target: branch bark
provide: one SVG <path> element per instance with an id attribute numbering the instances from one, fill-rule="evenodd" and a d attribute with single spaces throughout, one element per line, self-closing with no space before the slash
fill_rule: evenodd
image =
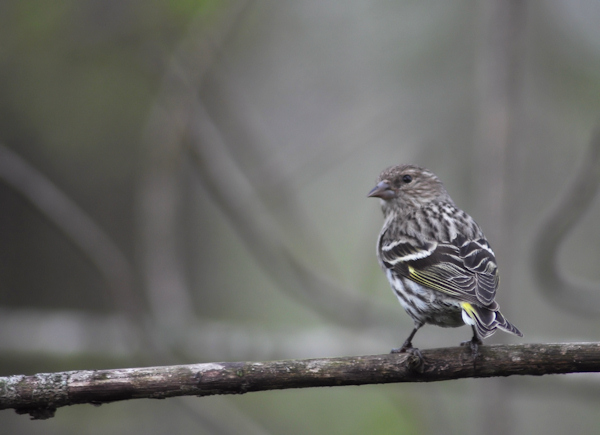
<path id="1" fill-rule="evenodd" d="M 13 409 L 20 414 L 30 414 L 33 419 L 45 419 L 53 417 L 57 408 L 69 405 L 88 403 L 96 405 L 123 400 L 146 398 L 162 399 L 179 396 L 205 396 L 221 394 L 241 394 L 249 392 L 281 389 L 408 382 L 431 382 L 464 378 L 477 378 L 518 375 L 537 375 L 600 371 L 600 343 L 561 343 L 482 346 L 476 360 L 472 359 L 470 349 L 459 347 L 422 350 L 423 360 L 411 354 L 391 354 L 367 356 L 259 362 L 227 362 L 155 367 L 106 370 L 89 370 L 0 377 L 0 409 Z"/>

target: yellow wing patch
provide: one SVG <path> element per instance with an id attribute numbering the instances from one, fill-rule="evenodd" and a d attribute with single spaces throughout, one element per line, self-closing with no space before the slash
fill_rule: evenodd
<path id="1" fill-rule="evenodd" d="M 420 271 L 409 265 L 408 266 L 408 277 L 413 281 L 422 285 L 452 296 L 459 296 L 461 293 L 455 290 L 448 285 L 448 281 L 441 276 L 431 273 L 424 271 Z"/>

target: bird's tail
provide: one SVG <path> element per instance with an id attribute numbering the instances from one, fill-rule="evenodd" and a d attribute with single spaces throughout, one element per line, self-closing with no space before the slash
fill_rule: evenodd
<path id="1" fill-rule="evenodd" d="M 524 337 L 521 331 L 505 319 L 503 315 L 499 312 L 501 311 L 496 311 L 496 319 L 497 323 L 496 328 L 498 328 L 506 332 L 516 335 L 520 337 Z"/>
<path id="2" fill-rule="evenodd" d="M 463 312 L 463 319 L 467 324 L 475 326 L 475 327 L 480 338 L 486 338 L 490 336 L 498 329 L 522 337 L 523 335 L 519 329 L 506 320 L 498 309 L 498 305 L 494 304 L 488 308 L 475 305 L 464 301 L 461 305 Z"/>

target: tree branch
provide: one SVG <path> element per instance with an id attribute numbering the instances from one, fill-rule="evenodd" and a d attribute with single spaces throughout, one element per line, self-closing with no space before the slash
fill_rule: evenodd
<path id="1" fill-rule="evenodd" d="M 517 375 L 537 375 L 600 371 L 600 343 L 560 343 L 482 346 L 477 360 L 473 360 L 469 349 L 459 347 L 422 350 L 423 361 L 411 354 L 389 354 L 368 356 L 258 362 L 229 362 L 107 370 L 89 370 L 0 377 L 0 409 L 14 408 L 18 414 L 30 414 L 33 419 L 45 419 L 53 417 L 56 409 L 63 406 L 86 403 L 97 405 L 116 401 L 143 398 L 161 399 L 185 395 L 202 396 L 222 394 L 241 394 L 249 392 L 280 389 L 410 382 L 431 382 L 464 378 L 476 378 Z"/>

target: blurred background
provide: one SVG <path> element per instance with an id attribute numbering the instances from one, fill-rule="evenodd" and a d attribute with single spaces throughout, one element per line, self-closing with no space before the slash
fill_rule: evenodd
<path id="1" fill-rule="evenodd" d="M 454 201 L 480 223 L 497 255 L 502 277 L 497 299 L 505 316 L 525 333 L 524 340 L 498 333 L 486 343 L 599 341 L 600 321 L 551 299 L 532 274 L 533 244 L 545 238 L 539 227 L 584 163 L 593 127 L 600 118 L 600 4 L 596 1 L 460 1 L 171 0 L 167 2 L 128 0 L 5 0 L 0 5 L 0 375 L 237 360 L 264 360 L 386 353 L 404 341 L 413 324 L 400 307 L 375 259 L 375 243 L 383 221 L 378 201 L 366 198 L 380 171 L 390 165 L 411 162 L 430 168 L 443 180 Z M 6 434 L 238 434 L 479 434 L 533 434 L 594 433 L 599 424 L 600 384 L 596 375 L 569 375 L 263 392 L 240 396 L 146 400 L 59 409 L 54 419 L 34 422 L 9 410 L 0 412 L 0 426 Z M 600 281 L 600 201 L 596 198 L 559 247 L 560 271 L 588 287 Z M 422 348 L 452 346 L 471 337 L 468 327 L 449 330 L 428 326 L 419 331 L 414 345 Z M 600 306 L 590 302 L 587 311 L 599 311 Z"/>

